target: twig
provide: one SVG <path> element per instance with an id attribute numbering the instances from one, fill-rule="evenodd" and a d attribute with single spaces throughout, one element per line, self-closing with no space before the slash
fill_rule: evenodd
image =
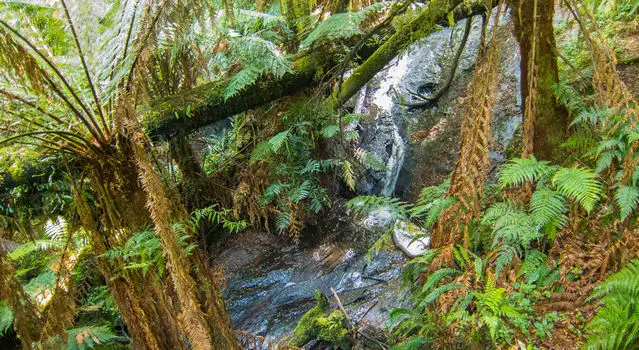
<path id="1" fill-rule="evenodd" d="M 366 339 L 373 342 L 379 346 L 384 350 L 388 349 L 388 345 L 383 343 L 378 340 L 367 335 L 357 328 L 349 316 L 335 290 L 331 287 L 330 289 L 340 309 L 344 315 L 352 331 L 356 332 L 362 336 Z"/>
<path id="2" fill-rule="evenodd" d="M 463 36 L 452 63 L 450 71 L 445 84 L 430 97 L 425 96 L 417 92 L 409 91 L 410 94 L 421 100 L 420 102 L 406 103 L 400 102 L 402 105 L 415 108 L 431 106 L 439 100 L 449 88 L 453 80 L 458 67 L 460 58 L 466 45 L 472 26 L 472 17 L 469 17 L 466 21 Z"/>

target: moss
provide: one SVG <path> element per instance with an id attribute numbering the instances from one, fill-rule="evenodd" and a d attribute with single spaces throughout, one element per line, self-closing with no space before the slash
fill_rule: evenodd
<path id="1" fill-rule="evenodd" d="M 330 343 L 343 349 L 350 348 L 348 336 L 348 330 L 345 326 L 345 316 L 340 310 L 330 311 L 330 306 L 327 297 L 320 292 L 316 290 L 315 297 L 317 304 L 302 317 L 295 328 L 293 338 L 288 341 L 290 345 L 300 347 L 312 340 L 319 339 Z"/>
<path id="2" fill-rule="evenodd" d="M 327 297 L 316 289 L 315 293 L 315 297 L 317 304 L 311 309 L 303 315 L 294 330 L 294 337 L 289 343 L 293 346 L 302 346 L 311 340 L 316 339 L 320 332 L 320 327 L 318 321 L 318 319 L 327 315 L 330 310 L 330 306 Z"/>
<path id="3" fill-rule="evenodd" d="M 340 346 L 343 350 L 349 348 L 348 334 L 348 330 L 345 326 L 345 315 L 339 310 L 335 310 L 326 317 L 321 317 L 316 320 L 319 327 L 319 333 L 317 337 L 322 340 L 326 341 L 336 346 Z"/>

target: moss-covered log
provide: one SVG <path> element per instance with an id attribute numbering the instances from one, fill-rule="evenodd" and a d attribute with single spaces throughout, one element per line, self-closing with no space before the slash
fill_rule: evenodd
<path id="1" fill-rule="evenodd" d="M 334 108 L 348 100 L 393 59 L 403 52 L 411 43 L 426 37 L 439 29 L 441 25 L 448 25 L 450 12 L 453 11 L 453 16 L 456 21 L 487 11 L 484 2 L 477 1 L 467 2 L 460 0 L 435 0 L 430 2 L 426 8 L 422 10 L 419 16 L 398 31 L 378 49 L 360 66 L 354 72 L 343 84 L 339 90 L 334 91 L 329 100 L 330 106 Z"/>
<path id="2" fill-rule="evenodd" d="M 148 110 L 143 112 L 143 124 L 147 134 L 153 138 L 169 139 L 180 133 L 188 133 L 215 122 L 275 100 L 284 96 L 291 95 L 315 86 L 324 73 L 335 66 L 339 56 L 323 49 L 309 53 L 294 61 L 292 73 L 284 75 L 280 80 L 267 77 L 248 87 L 239 94 L 224 100 L 223 93 L 226 81 L 208 83 L 182 94 L 170 97 L 152 106 Z M 452 9 L 455 21 L 486 11 L 484 3 L 476 0 L 466 4 L 459 0 L 435 0 L 421 10 L 420 15 L 398 31 L 384 44 L 375 50 L 366 60 L 344 83 L 341 89 L 329 99 L 330 106 L 336 107 L 353 95 L 380 70 L 412 43 L 449 24 L 449 14 Z"/>

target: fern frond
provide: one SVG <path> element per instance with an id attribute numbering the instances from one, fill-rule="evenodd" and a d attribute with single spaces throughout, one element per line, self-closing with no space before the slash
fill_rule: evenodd
<path id="1" fill-rule="evenodd" d="M 603 305 L 587 326 L 588 336 L 588 349 L 634 349 L 639 343 L 639 311 L 636 306 L 639 300 L 639 260 L 635 259 L 618 272 L 611 276 L 601 285 L 597 286 L 588 300 L 603 297 L 601 301 Z"/>
<path id="2" fill-rule="evenodd" d="M 565 215 L 564 215 L 567 210 L 565 198 L 559 193 L 549 188 L 540 188 L 535 191 L 531 197 L 530 202 L 530 209 L 534 218 L 540 225 L 544 226 L 561 217 L 562 219 L 556 222 L 559 224 L 566 222 Z"/>
<path id="3" fill-rule="evenodd" d="M 92 349 L 97 345 L 106 343 L 116 338 L 116 336 L 110 328 L 106 326 L 87 326 L 85 327 L 76 328 L 68 330 L 68 336 L 67 349 L 75 349 L 79 350 L 88 349 Z"/>
<path id="4" fill-rule="evenodd" d="M 553 177 L 552 182 L 560 193 L 577 202 L 588 212 L 592 211 L 595 205 L 600 198 L 602 193 L 602 184 L 596 179 L 597 175 L 589 170 L 578 167 L 573 168 L 561 168 Z"/>
<path id="5" fill-rule="evenodd" d="M 321 129 L 319 133 L 321 137 L 327 139 L 332 137 L 336 135 L 340 132 L 340 129 L 338 125 L 327 125 Z"/>
<path id="6" fill-rule="evenodd" d="M 530 158 L 524 158 L 514 159 L 505 164 L 501 169 L 498 176 L 500 185 L 502 188 L 519 186 L 528 183 L 533 183 L 541 179 L 552 171 L 554 167 L 550 166 L 548 161 L 537 161 L 535 157 L 531 156 Z"/>
<path id="7" fill-rule="evenodd" d="M 355 175 L 353 170 L 352 165 L 349 161 L 344 161 L 342 164 L 342 170 L 341 174 L 344 181 L 350 190 L 353 191 L 355 190 L 356 183 L 355 179 Z"/>
<path id="8" fill-rule="evenodd" d="M 623 220 L 635 210 L 639 201 L 639 188 L 632 186 L 620 186 L 615 192 L 614 198 L 619 208 L 620 214 L 620 219 Z"/>
<path id="9" fill-rule="evenodd" d="M 8 306 L 6 302 L 7 301 L 0 301 L 0 336 L 1 336 L 5 335 L 8 330 L 12 328 L 13 322 L 13 314 L 11 310 Z"/>
<path id="10" fill-rule="evenodd" d="M 408 218 L 411 205 L 400 201 L 399 199 L 376 196 L 358 196 L 348 201 L 346 206 L 357 214 L 362 215 L 367 215 L 379 210 L 387 210 L 391 216 L 396 219 L 406 219 Z"/>
<path id="11" fill-rule="evenodd" d="M 377 156 L 361 148 L 356 148 L 354 153 L 357 160 L 366 168 L 373 170 L 385 170 L 386 166 Z"/>
<path id="12" fill-rule="evenodd" d="M 286 130 L 279 133 L 272 137 L 267 141 L 271 148 L 274 153 L 277 153 L 285 142 L 286 142 L 290 134 L 290 130 Z"/>
<path id="13" fill-rule="evenodd" d="M 333 14 L 333 15 L 318 25 L 302 42 L 302 47 L 305 48 L 311 47 L 314 43 L 320 40 L 334 40 L 340 38 L 348 38 L 361 33 L 360 24 L 369 17 L 379 12 L 388 5 L 381 2 L 369 6 L 358 12 L 342 13 Z"/>

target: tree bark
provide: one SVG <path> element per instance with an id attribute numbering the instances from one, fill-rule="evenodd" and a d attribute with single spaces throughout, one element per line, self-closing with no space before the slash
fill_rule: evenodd
<path id="1" fill-rule="evenodd" d="M 558 82 L 558 71 L 556 50 L 553 23 L 555 0 L 511 0 L 511 5 L 513 17 L 514 31 L 520 46 L 521 60 L 521 96 L 524 104 L 530 94 L 529 70 L 532 57 L 532 42 L 535 35 L 532 29 L 536 26 L 537 35 L 535 45 L 536 84 L 535 93 L 536 100 L 533 126 L 532 145 L 532 152 L 536 158 L 546 160 L 561 160 L 562 155 L 560 145 L 564 142 L 569 123 L 567 111 L 557 103 L 552 86 Z M 535 2 L 537 6 L 537 22 L 534 24 Z"/>

